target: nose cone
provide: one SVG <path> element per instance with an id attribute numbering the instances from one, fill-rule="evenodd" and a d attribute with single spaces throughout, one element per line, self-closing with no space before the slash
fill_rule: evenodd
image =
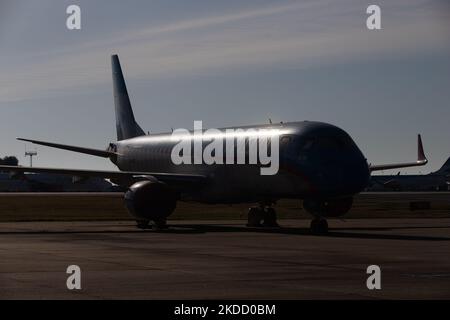
<path id="1" fill-rule="evenodd" d="M 363 157 L 358 157 L 347 164 L 344 164 L 343 168 L 344 176 L 342 187 L 343 191 L 348 194 L 354 194 L 358 193 L 362 191 L 367 187 L 370 177 L 370 173 L 367 162 Z"/>
<path id="2" fill-rule="evenodd" d="M 352 155 L 352 158 L 345 156 L 339 158 L 335 157 L 332 162 L 329 162 L 325 165 L 317 167 L 314 182 L 321 197 L 329 197 L 350 196 L 358 193 L 364 190 L 368 183 L 370 175 L 368 165 L 364 158 Z"/>
<path id="3" fill-rule="evenodd" d="M 309 183 L 312 195 L 319 197 L 327 197 L 350 196 L 360 192 L 364 190 L 369 182 L 370 174 L 367 162 L 364 156 L 352 139 L 345 131 L 333 125 L 315 122 L 303 123 L 298 132 L 299 139 L 298 148 L 300 156 L 298 160 L 299 169 L 303 171 Z"/>

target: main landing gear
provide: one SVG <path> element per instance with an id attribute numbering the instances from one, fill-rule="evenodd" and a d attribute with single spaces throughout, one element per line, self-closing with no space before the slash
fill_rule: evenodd
<path id="1" fill-rule="evenodd" d="M 148 220 L 136 220 L 136 224 L 137 228 L 142 229 L 149 229 L 151 228 L 150 223 L 150 221 Z"/>
<path id="2" fill-rule="evenodd" d="M 261 206 L 253 207 L 249 208 L 248 215 L 248 220 L 247 227 L 266 227 L 270 228 L 279 227 L 277 221 L 277 217 L 275 209 L 270 206 L 264 205 L 259 205 Z"/>
<path id="3" fill-rule="evenodd" d="M 316 217 L 311 221 L 310 228 L 312 234 L 319 235 L 323 235 L 328 233 L 328 223 L 326 219 L 321 217 Z"/>
<path id="4" fill-rule="evenodd" d="M 136 220 L 137 227 L 144 230 L 147 229 L 164 230 L 168 228 L 166 219 L 159 219 L 157 220 L 153 220 L 153 224 L 151 226 L 150 221 L 151 220 Z"/>

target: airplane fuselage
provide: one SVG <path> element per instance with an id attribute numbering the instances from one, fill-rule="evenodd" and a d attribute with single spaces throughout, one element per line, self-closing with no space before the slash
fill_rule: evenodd
<path id="1" fill-rule="evenodd" d="M 304 121 L 280 124 L 261 125 L 231 128 L 244 130 L 252 128 L 256 130 L 266 129 L 275 131 L 279 142 L 279 171 L 272 175 L 261 175 L 262 164 L 204 164 L 174 164 L 172 160 L 172 151 L 177 143 L 172 133 L 153 134 L 115 142 L 114 147 L 118 155 L 114 161 L 120 170 L 144 172 L 164 172 L 180 174 L 200 174 L 209 177 L 208 185 L 197 190 L 183 191 L 181 199 L 213 203 L 229 203 L 271 200 L 282 198 L 310 198 L 319 199 L 350 196 L 362 191 L 367 185 L 369 178 L 369 170 L 367 162 L 362 153 L 347 133 L 338 127 L 325 123 Z M 202 150 L 209 142 L 203 141 Z M 229 128 L 218 129 L 224 131 Z M 237 150 L 235 145 L 234 154 Z"/>

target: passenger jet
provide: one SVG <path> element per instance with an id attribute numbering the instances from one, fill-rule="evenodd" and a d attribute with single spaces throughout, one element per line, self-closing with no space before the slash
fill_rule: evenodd
<path id="1" fill-rule="evenodd" d="M 420 134 L 418 138 L 418 159 L 413 162 L 378 165 L 369 164 L 359 148 L 345 131 L 331 124 L 319 122 L 307 121 L 228 128 L 246 130 L 250 128 L 264 132 L 263 128 L 275 133 L 279 148 L 279 169 L 276 174 L 262 175 L 260 170 L 264 165 L 260 163 L 249 163 L 228 165 L 216 163 L 210 164 L 174 164 L 171 157 L 172 148 L 179 142 L 173 139 L 173 133 L 146 134 L 135 120 L 131 106 L 118 56 L 114 54 L 111 59 L 116 120 L 117 141 L 110 143 L 106 150 L 88 148 L 35 140 L 17 138 L 20 140 L 42 145 L 110 159 L 121 171 L 105 171 L 12 166 L 0 166 L 0 170 L 16 172 L 41 172 L 70 175 L 77 178 L 90 177 L 106 178 L 126 188 L 124 199 L 127 208 L 139 228 L 147 228 L 151 224 L 157 228 L 164 228 L 168 218 L 174 210 L 178 201 L 193 201 L 212 204 L 223 203 L 251 203 L 258 204 L 248 210 L 248 227 L 277 227 L 276 213 L 272 206 L 280 199 L 289 198 L 303 200 L 304 209 L 312 215 L 311 231 L 316 234 L 322 234 L 328 231 L 327 218 L 341 217 L 349 211 L 352 205 L 353 196 L 367 187 L 372 171 L 425 165 L 427 161 L 423 150 Z"/>

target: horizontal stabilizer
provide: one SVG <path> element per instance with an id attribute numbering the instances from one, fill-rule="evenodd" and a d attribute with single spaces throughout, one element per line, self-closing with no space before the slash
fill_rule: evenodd
<path id="1" fill-rule="evenodd" d="M 23 141 L 30 142 L 34 144 L 42 145 L 55 148 L 72 151 L 75 152 L 87 154 L 100 157 L 109 158 L 113 157 L 117 155 L 115 152 L 104 150 L 87 148 L 83 147 L 73 146 L 54 143 L 42 141 L 27 139 L 21 138 L 17 138 L 17 140 Z"/>

